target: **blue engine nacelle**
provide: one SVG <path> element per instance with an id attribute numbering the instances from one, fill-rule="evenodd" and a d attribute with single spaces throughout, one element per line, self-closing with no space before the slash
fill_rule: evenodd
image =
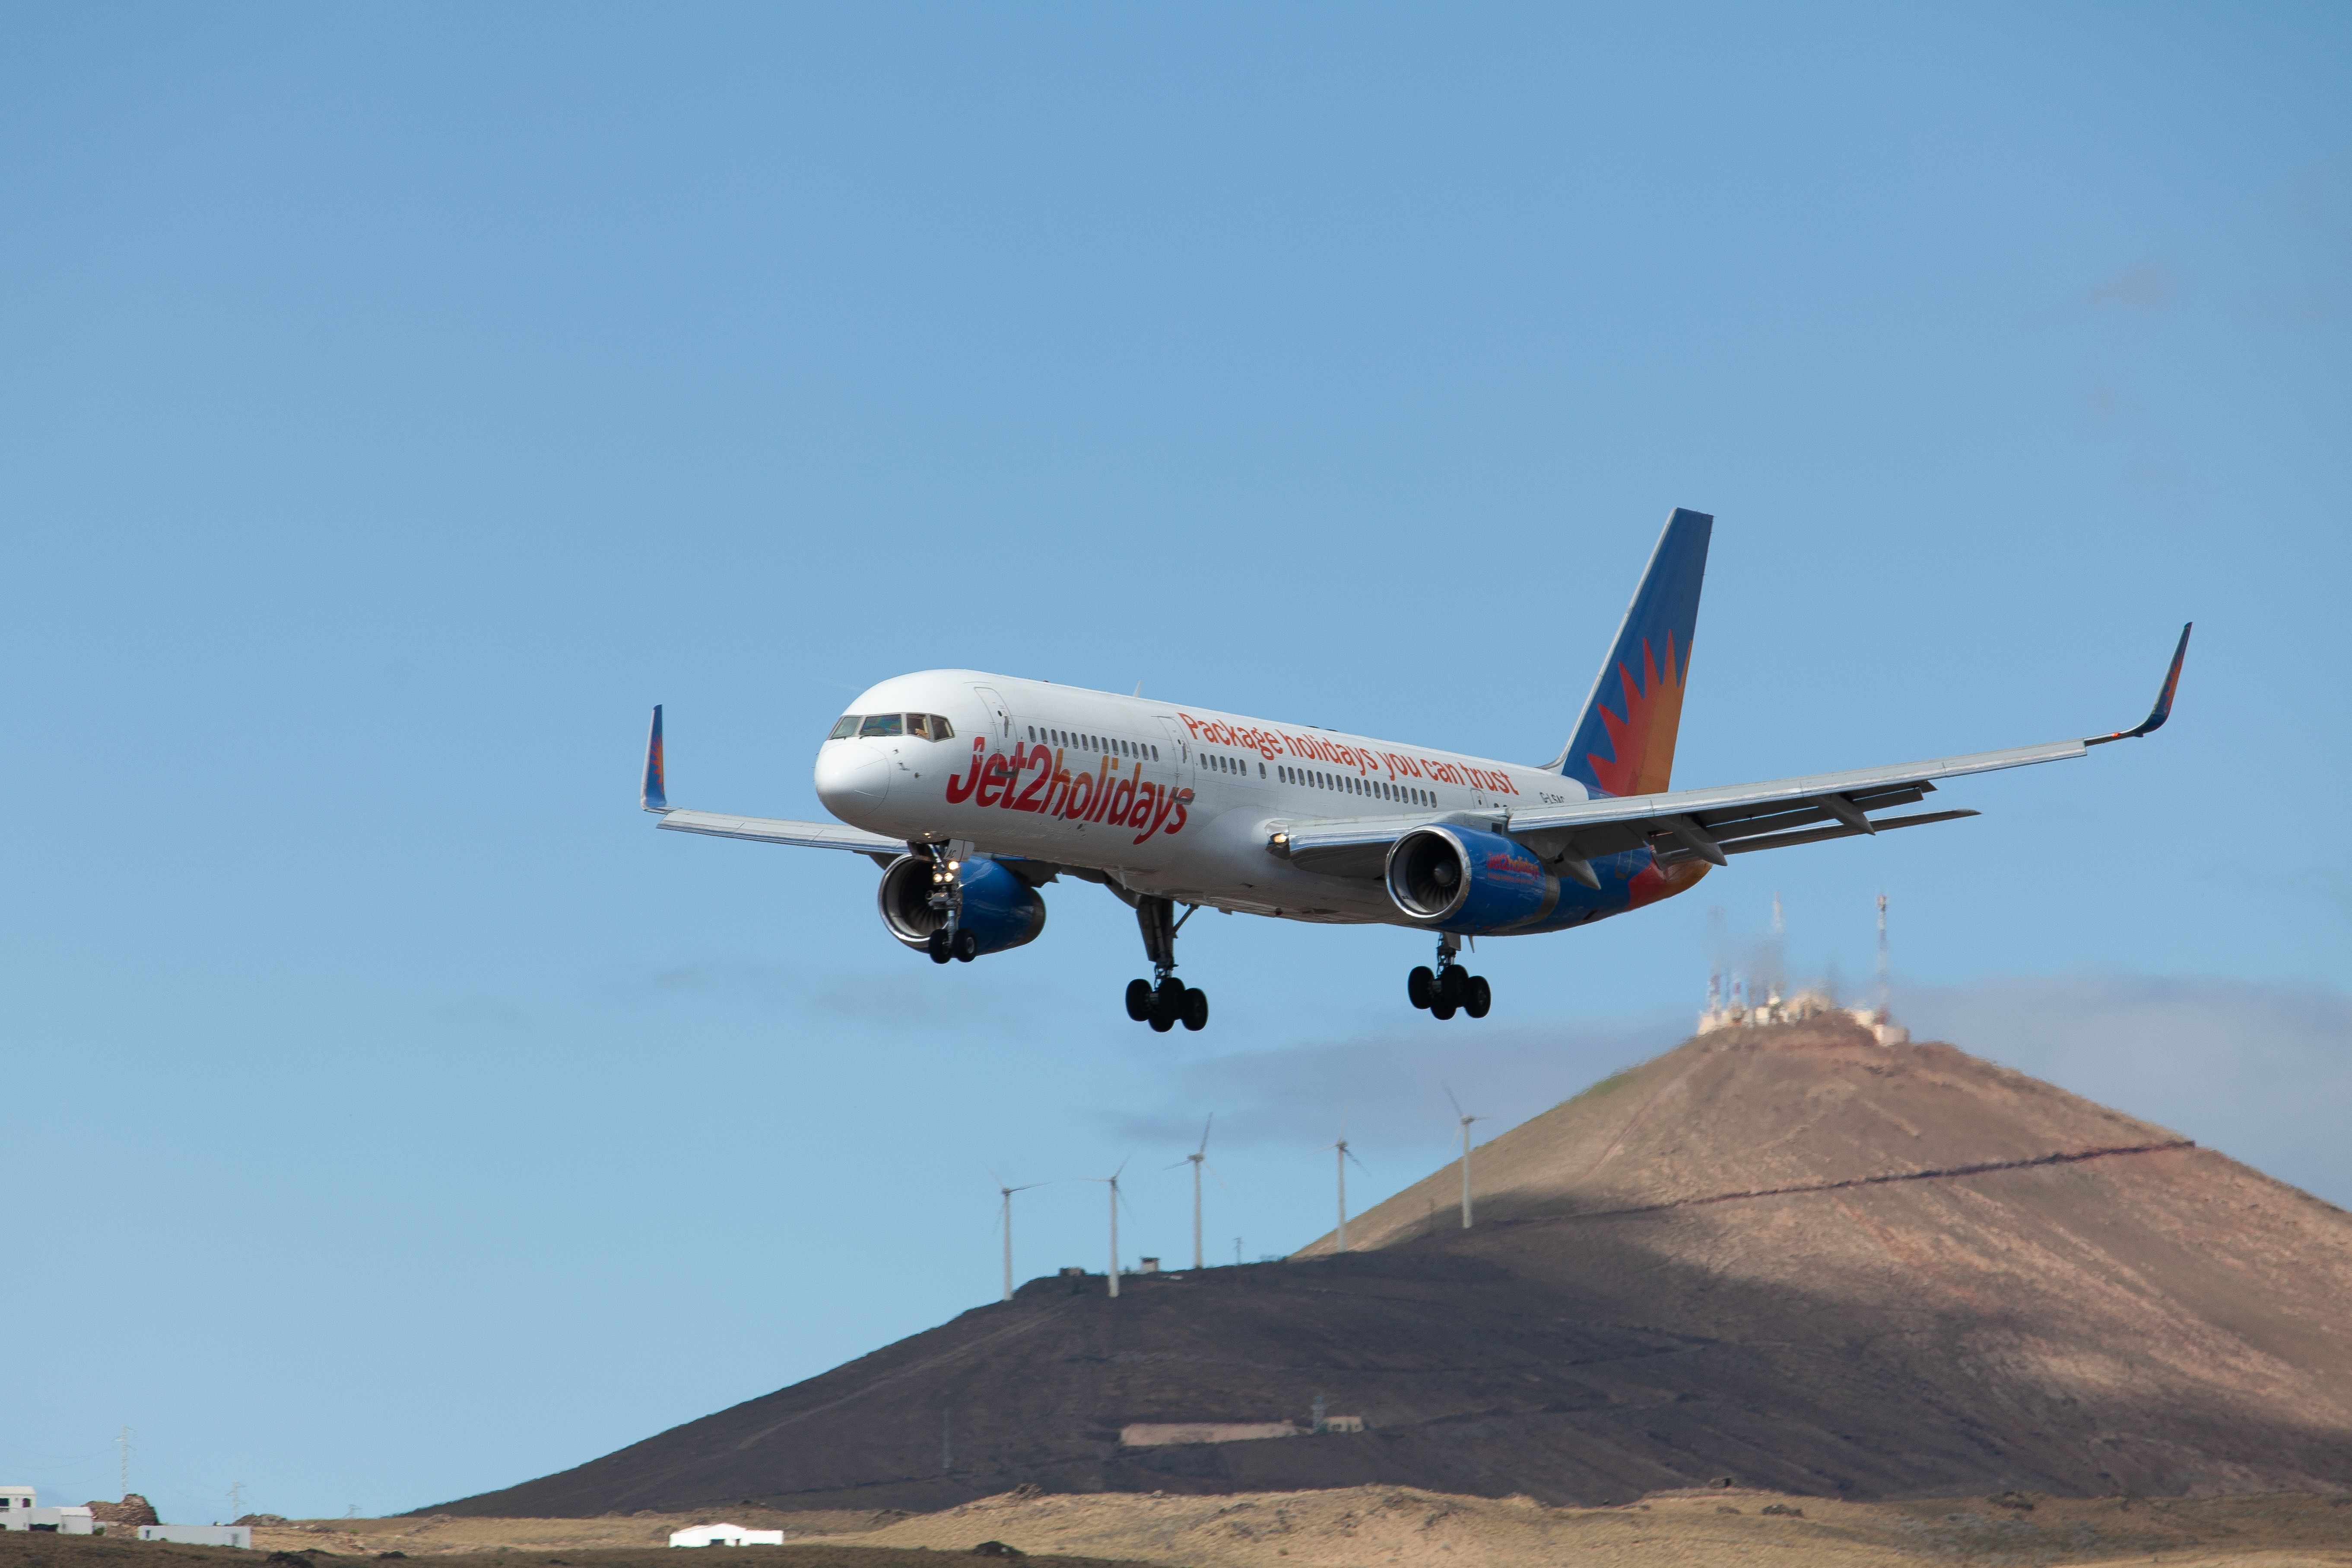
<path id="1" fill-rule="evenodd" d="M 961 907 L 959 927 L 977 938 L 979 953 L 1001 952 L 1028 943 L 1044 930 L 1046 907 L 1035 890 L 992 859 L 967 858 L 961 865 Z M 891 934 L 909 948 L 927 949 L 932 933 L 943 925 L 942 914 L 932 908 L 934 861 L 910 854 L 896 860 L 885 870 L 877 894 L 881 917 Z"/>
<path id="2" fill-rule="evenodd" d="M 1504 836 L 1455 826 L 1431 826 L 1410 832 L 1391 847 L 1384 877 L 1393 901 L 1404 915 L 1424 926 L 1465 933 L 1504 931 L 1544 921 L 1558 908 L 1561 886 L 1531 851 Z"/>

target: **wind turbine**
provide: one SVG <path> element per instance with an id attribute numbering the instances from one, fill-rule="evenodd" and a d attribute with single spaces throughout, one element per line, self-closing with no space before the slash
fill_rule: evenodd
<path id="1" fill-rule="evenodd" d="M 1466 1230 L 1473 1226 L 1471 1156 L 1471 1125 L 1475 1121 L 1485 1119 L 1464 1112 L 1449 1087 L 1442 1084 L 1459 1120 L 1462 1142 L 1462 1197 L 1461 1202 L 1462 1227 Z"/>
<path id="2" fill-rule="evenodd" d="M 1013 1280 L 1011 1196 L 1015 1193 L 1042 1185 L 1046 1184 L 1030 1184 L 1020 1185 L 1006 1185 L 998 1180 L 1002 1200 L 1000 1221 L 1003 1233 L 1003 1300 L 1009 1302 L 1013 1297 Z"/>
<path id="3" fill-rule="evenodd" d="M 1335 1235 L 1335 1253 L 1347 1251 L 1347 1221 L 1348 1214 L 1345 1187 L 1345 1168 L 1348 1161 L 1355 1159 L 1360 1168 L 1367 1169 L 1350 1152 L 1349 1142 L 1345 1135 L 1345 1120 L 1343 1116 L 1342 1134 L 1333 1144 L 1325 1148 L 1334 1152 L 1338 1178 L 1337 1189 L 1338 1220 Z"/>
<path id="4" fill-rule="evenodd" d="M 1206 1165 L 1205 1150 L 1213 1121 L 1213 1112 L 1204 1126 L 1203 1135 L 1198 1150 L 1165 1169 L 1172 1169 L 1188 1163 L 1192 1165 L 1193 1207 L 1193 1268 L 1198 1271 L 1205 1267 L 1202 1240 L 1202 1170 Z M 1208 1167 L 1212 1174 L 1215 1174 L 1213 1167 Z M 1219 1174 L 1221 1189 L 1224 1186 Z"/>
<path id="5" fill-rule="evenodd" d="M 1119 1176 L 1132 1158 L 1132 1152 L 1108 1178 L 1086 1178 L 1103 1181 L 1108 1184 L 1109 1205 L 1109 1243 L 1108 1295 L 1115 1300 L 1119 1294 L 1119 1260 L 1118 1222 L 1119 1201 Z"/>

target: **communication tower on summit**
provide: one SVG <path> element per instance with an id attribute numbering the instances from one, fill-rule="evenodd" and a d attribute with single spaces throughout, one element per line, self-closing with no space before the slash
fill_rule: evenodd
<path id="1" fill-rule="evenodd" d="M 1759 978 L 1766 995 L 1760 1003 L 1755 999 L 1756 979 L 1734 972 L 1727 982 L 1719 966 L 1710 973 L 1706 1007 L 1699 1016 L 1696 1034 L 1704 1035 L 1724 1029 L 1793 1023 L 1828 1015 L 1842 1015 L 1870 1031 L 1882 1047 L 1908 1042 L 1908 1030 L 1891 1023 L 1886 932 L 1886 895 L 1877 897 L 1877 958 L 1878 994 L 1876 1006 L 1843 1008 L 1826 991 L 1808 986 L 1783 997 L 1781 972 L 1784 966 L 1785 917 L 1780 896 L 1773 899 L 1772 941 L 1765 961 L 1775 973 Z"/>

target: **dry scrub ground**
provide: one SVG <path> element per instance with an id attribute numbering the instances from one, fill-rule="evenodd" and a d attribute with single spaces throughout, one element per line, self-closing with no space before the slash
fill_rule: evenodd
<path id="1" fill-rule="evenodd" d="M 2231 1498 L 2063 1500 L 2035 1496 L 1855 1504 L 1738 1489 L 1664 1493 L 1617 1509 L 1551 1509 L 1523 1500 L 1490 1500 L 1379 1486 L 1332 1490 L 1215 1496 L 1009 1494 L 932 1514 L 788 1513 L 740 1507 L 701 1513 L 560 1520 L 438 1518 L 306 1521 L 255 1533 L 257 1549 L 320 1549 L 342 1556 L 477 1557 L 505 1552 L 504 1568 L 546 1568 L 517 1554 L 557 1553 L 570 1568 L 625 1568 L 618 1560 L 592 1563 L 579 1556 L 662 1546 L 672 1529 L 718 1519 L 789 1532 L 786 1568 L 817 1568 L 814 1560 L 862 1561 L 853 1547 L 922 1548 L 961 1554 L 990 1540 L 1031 1552 L 1123 1560 L 1186 1568 L 1354 1568 L 1433 1563 L 1515 1568 L 1588 1563 L 1596 1568 L 1905 1568 L 1916 1564 L 2165 1563 L 2178 1568 L 2352 1568 L 2352 1500 L 2289 1493 Z"/>
<path id="2" fill-rule="evenodd" d="M 788 1513 L 742 1507 L 696 1514 L 532 1520 L 443 1518 L 296 1521 L 254 1531 L 257 1552 L 305 1554 L 278 1568 L 329 1568 L 340 1558 L 378 1568 L 380 1553 L 435 1559 L 431 1568 L 674 1568 L 666 1542 L 670 1530 L 715 1519 L 788 1531 L 792 1545 L 749 1551 L 775 1568 L 909 1568 L 997 1541 L 1031 1554 L 1042 1568 L 1119 1562 L 1180 1568 L 1366 1568 L 1394 1563 L 1515 1568 L 1880 1568 L 1918 1565 L 2158 1563 L 2184 1568 L 2352 1568 L 2352 1499 L 2284 1493 L 2235 1498 L 2063 1500 L 2018 1497 L 1855 1504 L 1743 1490 L 1665 1493 L 1618 1509 L 1551 1509 L 1526 1500 L 1454 1497 L 1400 1488 L 1367 1487 L 1322 1491 L 1170 1498 L 1125 1494 L 1009 1494 L 932 1514 Z M 252 1568 L 254 1553 L 116 1539 L 0 1533 L 0 1568 Z"/>
<path id="3" fill-rule="evenodd" d="M 2136 1563 L 2274 1568 L 2352 1564 L 2351 1500 L 2292 1494 L 2222 1499 L 2072 1500 L 2019 1497 L 1864 1504 L 1733 1490 L 1656 1494 L 1632 1507 L 1551 1510 L 1526 1500 L 1486 1500 L 1377 1486 L 1327 1491 L 1209 1497 L 1098 1494 L 994 1498 L 860 1533 L 865 1542 L 960 1550 L 992 1538 L 1033 1552 L 1085 1552 L 1189 1568 L 1370 1568 L 1372 1564 L 1438 1563 L 1512 1568 L 1575 1564 L 1604 1568 L 1762 1568 L 1943 1563 Z"/>

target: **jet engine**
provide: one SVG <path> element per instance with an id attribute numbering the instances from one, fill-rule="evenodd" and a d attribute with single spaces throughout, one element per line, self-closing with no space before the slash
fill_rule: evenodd
<path id="1" fill-rule="evenodd" d="M 967 858 L 954 872 L 929 858 L 909 854 L 893 861 L 884 873 L 878 891 L 879 912 L 890 933 L 908 947 L 927 951 L 940 962 L 1009 950 L 1033 941 L 1045 927 L 1047 908 L 1035 890 L 993 860 Z M 933 878 L 944 874 L 960 883 L 961 906 L 956 921 L 957 945 L 951 948 L 945 940 L 946 916 L 933 900 L 942 888 Z"/>
<path id="2" fill-rule="evenodd" d="M 1394 904 L 1411 920 L 1429 927 L 1470 933 L 1503 931 L 1545 920 L 1557 909 L 1560 885 L 1531 851 L 1504 836 L 1457 826 L 1430 826 L 1406 834 L 1391 847 L 1384 876 Z"/>

